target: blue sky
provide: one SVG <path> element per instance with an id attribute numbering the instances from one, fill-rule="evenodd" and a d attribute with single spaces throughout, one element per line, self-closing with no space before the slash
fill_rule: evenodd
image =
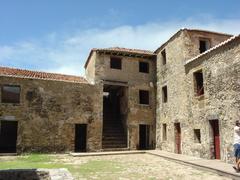
<path id="1" fill-rule="evenodd" d="M 182 27 L 206 29 L 216 31 L 220 31 L 235 34 L 239 34 L 240 24 L 240 0 L 232 0 L 226 1 L 222 0 L 185 0 L 181 1 L 177 0 L 160 1 L 126 0 L 117 1 L 111 0 L 90 0 L 86 1 L 74 0 L 0 0 L 0 65 L 29 69 L 80 75 L 84 75 L 84 70 L 83 65 L 91 48 L 98 47 L 106 47 L 117 46 L 131 48 L 136 48 L 154 50 L 170 37 L 175 32 Z"/>

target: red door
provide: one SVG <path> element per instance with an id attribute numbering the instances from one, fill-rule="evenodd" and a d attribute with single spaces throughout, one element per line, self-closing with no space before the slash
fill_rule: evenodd
<path id="1" fill-rule="evenodd" d="M 177 154 L 181 154 L 181 130 L 180 123 L 176 123 L 174 124 L 175 128 L 175 151 Z"/>
<path id="2" fill-rule="evenodd" d="M 211 120 L 210 122 L 212 129 L 213 137 L 214 149 L 214 153 L 215 159 L 220 159 L 220 139 L 219 128 L 219 124 L 218 120 Z"/>

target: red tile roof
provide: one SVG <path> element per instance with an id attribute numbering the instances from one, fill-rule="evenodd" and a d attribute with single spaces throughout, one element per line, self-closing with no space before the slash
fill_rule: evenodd
<path id="1" fill-rule="evenodd" d="M 111 47 L 109 48 L 101 48 L 97 49 L 95 48 L 92 50 L 99 51 L 104 51 L 119 52 L 124 52 L 137 54 L 144 55 L 156 55 L 151 51 L 147 50 L 135 49 L 124 48 L 118 47 Z"/>
<path id="2" fill-rule="evenodd" d="M 39 79 L 46 80 L 64 81 L 68 82 L 79 83 L 87 83 L 87 82 L 83 77 L 77 76 L 67 75 L 54 73 L 50 73 L 44 72 L 27 70 L 19 69 L 15 68 L 3 67 L 0 66 L 0 76 L 18 77 L 23 78 Z"/>
<path id="3" fill-rule="evenodd" d="M 90 53 L 84 67 L 86 68 L 91 56 L 94 51 L 100 52 L 113 53 L 122 53 L 136 55 L 140 55 L 150 57 L 157 55 L 154 52 L 147 50 L 133 49 L 117 47 L 111 47 L 109 48 L 93 48 Z"/>

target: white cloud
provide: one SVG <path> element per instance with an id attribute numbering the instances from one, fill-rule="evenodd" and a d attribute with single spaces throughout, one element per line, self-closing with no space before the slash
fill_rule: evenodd
<path id="1" fill-rule="evenodd" d="M 179 29 L 183 27 L 192 28 L 197 28 L 234 34 L 239 34 L 240 24 L 240 20 L 234 19 L 219 20 L 211 18 L 202 19 L 200 18 L 193 18 L 183 21 L 178 21 L 151 23 L 135 26 L 126 25 L 109 29 L 92 29 L 78 30 L 77 33 L 65 33 L 64 35 L 57 32 L 50 33 L 41 39 L 30 40 L 23 42 L 18 42 L 14 44 L 7 44 L 0 47 L 0 62 L 2 65 L 18 67 L 28 69 L 43 70 L 43 71 L 63 73 L 67 74 L 84 75 L 84 69 L 83 67 L 86 59 L 91 48 L 110 47 L 116 46 L 130 48 L 136 48 L 154 50 L 158 47 Z"/>

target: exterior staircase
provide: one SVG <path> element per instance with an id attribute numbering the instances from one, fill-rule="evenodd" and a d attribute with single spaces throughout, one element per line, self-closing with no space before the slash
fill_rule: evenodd
<path id="1" fill-rule="evenodd" d="M 117 112 L 117 108 L 113 106 L 108 102 L 104 102 L 106 108 L 104 108 L 103 125 L 103 133 L 102 146 L 103 150 L 124 150 L 121 148 L 127 148 L 127 139 L 126 135 L 124 131 L 124 128 L 121 121 L 119 112 Z"/>

